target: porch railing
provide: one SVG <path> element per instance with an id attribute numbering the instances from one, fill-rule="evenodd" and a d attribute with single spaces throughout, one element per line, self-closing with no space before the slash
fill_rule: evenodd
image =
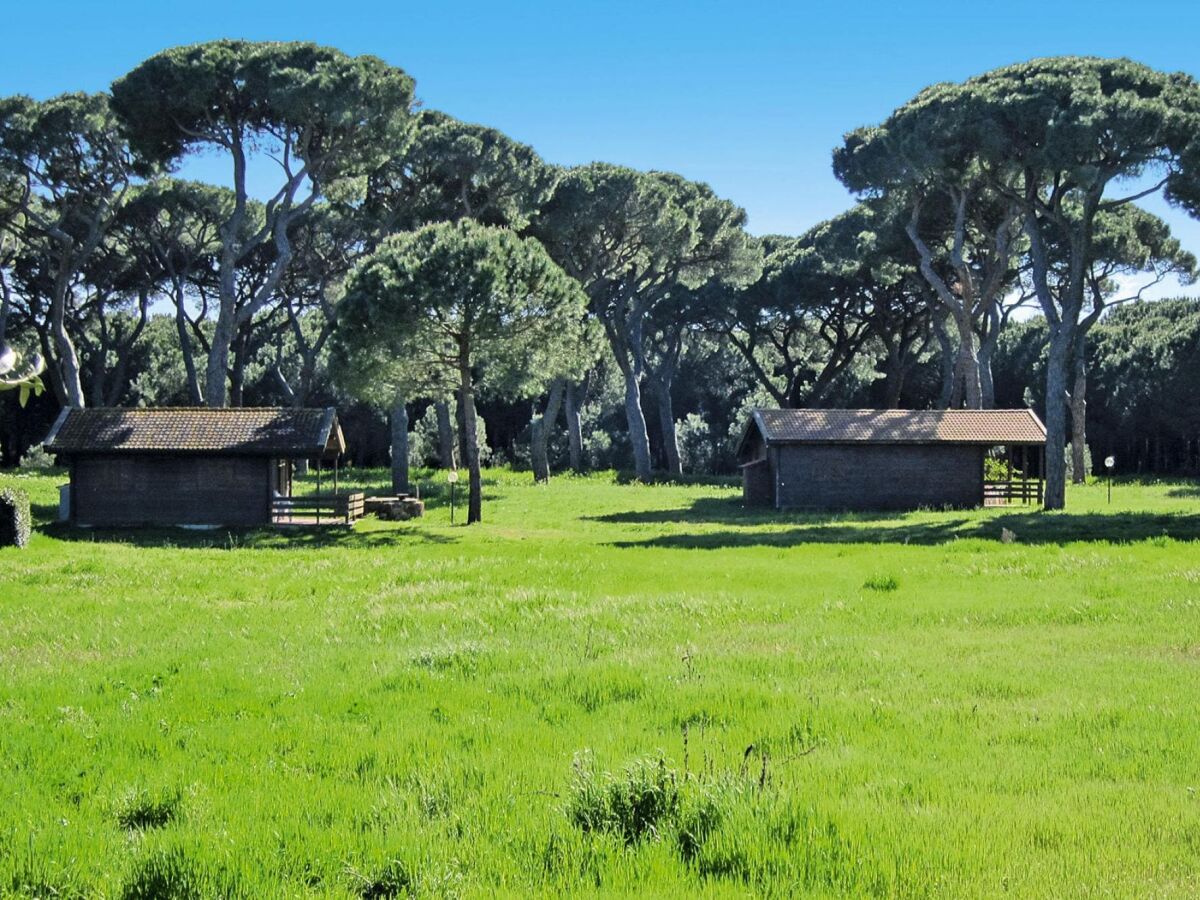
<path id="1" fill-rule="evenodd" d="M 1043 482 L 1039 479 L 1021 479 L 1009 481 L 984 481 L 984 498 L 985 504 L 989 502 L 996 503 L 1034 503 L 1041 505 L 1043 501 Z"/>
<path id="2" fill-rule="evenodd" d="M 272 512 L 274 521 L 278 524 L 339 524 L 350 524 L 363 516 L 365 504 L 365 494 L 361 492 L 318 494 L 275 498 L 272 502 Z"/>

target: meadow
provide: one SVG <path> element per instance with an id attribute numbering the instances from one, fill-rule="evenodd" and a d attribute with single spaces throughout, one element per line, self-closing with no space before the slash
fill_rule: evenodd
<path id="1" fill-rule="evenodd" d="M 364 520 L 354 530 L 217 532 L 68 530 L 51 523 L 60 475 L 0 476 L 31 491 L 41 526 L 27 550 L 0 549 L 0 895 L 109 898 L 651 895 L 662 896 L 1196 896 L 1200 886 L 1200 494 L 1195 482 L 1118 483 L 1109 505 L 1103 484 L 1071 489 L 1065 514 L 1023 508 L 826 516 L 746 513 L 732 483 L 636 485 L 606 473 L 533 486 L 527 473 L 489 471 L 482 526 L 451 526 L 442 486 L 429 482 L 427 517 L 407 524 Z"/>

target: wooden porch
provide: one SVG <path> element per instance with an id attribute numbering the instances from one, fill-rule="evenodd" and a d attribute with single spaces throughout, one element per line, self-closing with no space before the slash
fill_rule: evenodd
<path id="1" fill-rule="evenodd" d="M 338 525 L 351 526 L 365 514 L 366 501 L 365 492 L 339 490 L 339 458 L 336 454 L 332 458 L 332 491 L 323 491 L 322 460 L 315 460 L 316 485 L 313 493 L 294 494 L 295 459 L 281 458 L 275 462 L 272 480 L 271 523 L 277 526 L 323 526 Z"/>
<path id="2" fill-rule="evenodd" d="M 294 497 L 279 497 L 272 499 L 272 525 L 294 526 L 352 525 L 365 514 L 365 492 L 343 492 L 341 493 L 317 494 Z"/>
<path id="3" fill-rule="evenodd" d="M 1004 463 L 1007 477 L 998 480 L 985 478 L 983 485 L 983 506 L 990 507 L 1017 504 L 1042 506 L 1044 499 L 1045 453 L 1044 445 L 1007 445 L 1005 449 Z M 1031 446 L 1035 452 L 1029 453 Z M 1019 467 L 1017 461 L 1019 451 Z"/>

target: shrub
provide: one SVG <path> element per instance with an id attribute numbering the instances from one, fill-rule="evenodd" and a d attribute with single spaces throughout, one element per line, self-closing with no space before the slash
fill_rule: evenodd
<path id="1" fill-rule="evenodd" d="M 719 827 L 725 815 L 723 800 L 719 790 L 712 788 L 692 793 L 686 800 L 680 812 L 676 835 L 676 841 L 681 858 L 689 863 L 696 859 L 710 835 Z"/>
<path id="2" fill-rule="evenodd" d="M 876 575 L 869 578 L 865 581 L 863 587 L 866 589 L 881 592 L 889 592 L 897 590 L 899 586 L 897 579 L 893 576 Z"/>
<path id="3" fill-rule="evenodd" d="M 233 900 L 251 895 L 232 873 L 207 867 L 201 863 L 194 853 L 177 846 L 158 850 L 138 859 L 119 893 L 120 900 L 195 900 L 217 897 Z"/>
<path id="4" fill-rule="evenodd" d="M 409 434 L 409 462 L 412 467 L 435 467 L 439 464 L 438 457 L 439 443 L 436 408 L 432 403 L 420 418 L 416 420 Z M 477 420 L 477 436 L 479 447 L 481 464 L 486 465 L 491 463 L 492 451 L 488 443 L 486 427 L 483 417 L 479 416 Z M 455 400 L 449 400 L 455 459 L 459 456 L 456 405 Z"/>
<path id="5" fill-rule="evenodd" d="M 678 443 L 682 466 L 687 472 L 712 472 L 716 465 L 717 451 L 712 431 L 708 424 L 699 414 L 692 413 L 676 423 Z"/>
<path id="6" fill-rule="evenodd" d="M 55 464 L 54 456 L 45 450 L 43 446 L 39 444 L 29 448 L 27 452 L 20 458 L 19 467 L 23 469 L 36 470 L 45 470 L 54 468 Z"/>
<path id="7" fill-rule="evenodd" d="M 406 865 L 400 859 L 393 859 L 384 865 L 380 870 L 365 878 L 361 878 L 357 894 L 364 900 L 382 900 L 414 894 L 416 885 L 411 873 Z"/>
<path id="8" fill-rule="evenodd" d="M 31 518 L 29 498 L 25 492 L 16 488 L 0 488 L 0 547 L 8 546 L 25 547 L 28 543 L 31 533 Z"/>
<path id="9" fill-rule="evenodd" d="M 577 760 L 568 811 L 571 821 L 584 832 L 602 831 L 620 836 L 628 846 L 648 836 L 659 837 L 662 824 L 676 819 L 680 804 L 679 786 L 675 771 L 667 767 L 665 760 L 661 757 L 656 760 L 645 760 L 634 763 L 619 777 L 608 774 L 599 777 L 590 764 Z"/>
<path id="10" fill-rule="evenodd" d="M 140 830 L 165 826 L 177 817 L 180 797 L 177 793 L 154 796 L 142 790 L 129 792 L 118 804 L 116 811 L 116 818 L 120 827 L 129 830 Z"/>

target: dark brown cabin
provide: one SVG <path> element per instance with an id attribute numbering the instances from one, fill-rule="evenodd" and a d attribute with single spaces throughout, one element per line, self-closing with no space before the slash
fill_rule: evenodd
<path id="1" fill-rule="evenodd" d="M 351 520 L 361 513 L 362 496 L 336 493 L 336 463 L 346 446 L 334 409 L 237 408 L 66 409 L 59 415 L 44 446 L 69 467 L 70 480 L 67 518 L 74 524 L 100 526 L 177 525 L 196 526 L 251 526 L 320 520 L 324 506 L 326 523 Z M 307 459 L 334 463 L 334 493 L 292 497 L 293 462 Z"/>
<path id="2" fill-rule="evenodd" d="M 966 508 L 1010 502 L 1042 502 L 1046 436 L 1044 425 L 1031 410 L 946 410 L 924 411 L 836 409 L 755 409 L 738 449 L 745 505 L 832 510 L 904 510 L 925 507 Z M 985 480 L 985 456 L 996 447 L 1004 447 L 1001 464 L 1007 478 Z"/>

